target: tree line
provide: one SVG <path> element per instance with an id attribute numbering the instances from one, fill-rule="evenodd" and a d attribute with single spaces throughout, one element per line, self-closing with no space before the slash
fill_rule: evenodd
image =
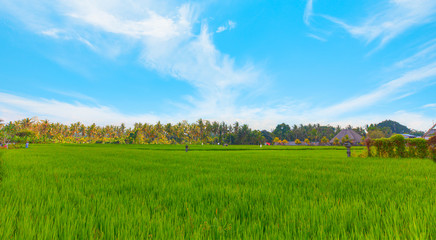
<path id="1" fill-rule="evenodd" d="M 248 125 L 237 122 L 230 124 L 223 122 L 211 121 L 200 119 L 192 124 L 185 121 L 175 124 L 158 122 L 154 124 L 144 123 L 136 123 L 131 127 L 126 127 L 125 124 L 100 126 L 95 124 L 87 125 L 80 122 L 69 124 L 54 123 L 47 120 L 39 120 L 35 118 L 27 118 L 7 123 L 0 121 L 0 142 L 7 142 L 58 143 L 103 143 L 126 144 L 228 144 L 243 145 L 262 144 L 266 142 L 273 142 L 275 138 L 286 141 L 301 141 L 318 142 L 333 139 L 342 129 L 341 127 L 323 126 L 319 124 L 298 125 L 278 124 L 274 130 L 253 130 Z M 365 129 L 360 127 L 354 128 L 348 125 L 347 129 L 352 129 L 361 135 L 373 138 L 389 137 L 392 131 L 372 125 L 367 125 Z"/>

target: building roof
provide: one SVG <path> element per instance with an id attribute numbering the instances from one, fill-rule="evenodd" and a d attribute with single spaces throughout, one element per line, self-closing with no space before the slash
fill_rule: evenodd
<path id="1" fill-rule="evenodd" d="M 400 134 L 402 135 L 406 138 L 416 138 L 416 136 L 415 135 L 407 134 Z"/>
<path id="2" fill-rule="evenodd" d="M 425 138 L 433 136 L 436 134 L 436 128 L 435 130 L 436 124 L 434 124 L 423 136 L 423 138 Z"/>
<path id="3" fill-rule="evenodd" d="M 352 139 L 354 143 L 360 143 L 362 140 L 362 136 L 357 133 L 353 130 L 349 129 L 343 129 L 345 130 L 341 130 L 335 137 L 330 140 L 331 143 L 333 143 L 335 138 L 337 138 L 341 141 L 345 136 L 345 135 L 349 135 L 348 136 L 351 141 Z"/>

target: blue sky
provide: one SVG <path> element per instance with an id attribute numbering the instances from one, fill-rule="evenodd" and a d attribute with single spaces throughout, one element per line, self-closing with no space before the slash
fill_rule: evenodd
<path id="1" fill-rule="evenodd" d="M 193 122 L 200 118 L 228 122 L 240 121 L 258 129 L 272 129 L 277 123 L 300 124 L 316 123 L 361 126 L 391 118 L 417 130 L 427 130 L 436 118 L 436 0 L 357 0 L 219 1 L 164 1 L 150 0 L 140 1 L 98 0 L 94 1 L 0 0 L 0 118 L 7 121 L 36 116 L 40 118 L 67 123 L 80 121 L 85 123 L 112 124 L 143 122 L 175 122 L 186 120 Z"/>

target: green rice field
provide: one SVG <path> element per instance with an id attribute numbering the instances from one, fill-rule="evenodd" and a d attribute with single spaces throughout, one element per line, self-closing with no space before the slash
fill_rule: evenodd
<path id="1" fill-rule="evenodd" d="M 436 163 L 428 159 L 389 159 L 346 157 L 346 148 L 336 147 L 230 146 L 193 146 L 187 154 L 182 145 L 33 145 L 28 149 L 0 150 L 0 239 L 436 239 Z M 355 156 L 364 148 L 353 148 Z"/>

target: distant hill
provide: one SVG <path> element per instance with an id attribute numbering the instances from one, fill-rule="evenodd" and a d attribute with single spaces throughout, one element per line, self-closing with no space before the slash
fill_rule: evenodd
<path id="1" fill-rule="evenodd" d="M 387 128 L 391 129 L 392 133 L 396 134 L 400 134 L 411 133 L 412 131 L 412 130 L 405 126 L 397 122 L 390 120 L 386 120 L 384 121 L 379 123 L 375 125 L 376 127 L 381 129 L 386 128 Z"/>

